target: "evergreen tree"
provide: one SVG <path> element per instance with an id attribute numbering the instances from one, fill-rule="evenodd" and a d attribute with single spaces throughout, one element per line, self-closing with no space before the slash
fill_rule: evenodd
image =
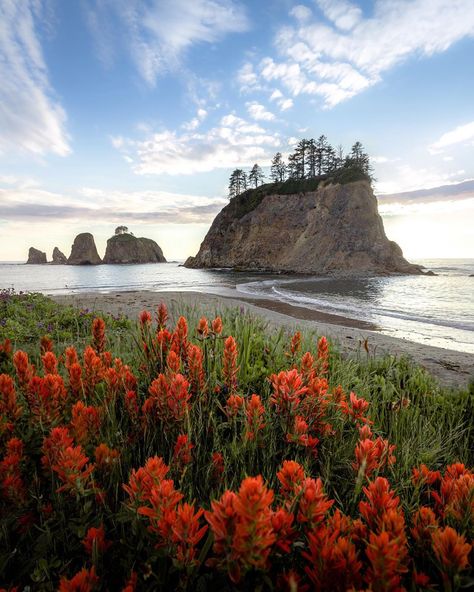
<path id="1" fill-rule="evenodd" d="M 356 141 L 351 149 L 351 153 L 346 158 L 346 166 L 355 167 L 359 169 L 364 173 L 370 177 L 372 172 L 372 167 L 370 163 L 369 155 L 365 151 L 360 141 Z"/>
<path id="2" fill-rule="evenodd" d="M 316 157 L 316 170 L 318 177 L 322 174 L 326 167 L 326 162 L 327 152 L 329 145 L 327 139 L 325 135 L 321 135 L 318 139 L 316 143 L 315 155 Z"/>
<path id="3" fill-rule="evenodd" d="M 317 162 L 316 153 L 316 142 L 312 137 L 307 143 L 307 155 L 306 159 L 307 163 L 307 171 L 306 176 L 309 178 L 314 178 L 316 175 Z"/>
<path id="4" fill-rule="evenodd" d="M 253 185 L 256 189 L 260 183 L 261 185 L 265 176 L 260 166 L 256 163 L 257 164 L 254 164 L 248 176 L 248 180 L 249 184 Z"/>
<path id="5" fill-rule="evenodd" d="M 308 148 L 308 139 L 303 139 L 298 142 L 294 153 L 295 157 L 295 178 L 300 179 L 305 178 L 307 162 Z"/>
<path id="6" fill-rule="evenodd" d="M 271 177 L 274 182 L 280 182 L 284 181 L 287 173 L 287 167 L 284 162 L 281 153 L 277 152 L 274 157 L 272 161 L 271 168 Z"/>
<path id="7" fill-rule="evenodd" d="M 343 146 L 339 144 L 336 150 L 335 159 L 335 168 L 338 169 L 343 167 L 344 165 L 345 159 Z"/>
<path id="8" fill-rule="evenodd" d="M 329 144 L 326 150 L 326 154 L 324 166 L 324 173 L 330 173 L 338 169 L 338 161 L 335 149 Z"/>
<path id="9" fill-rule="evenodd" d="M 232 198 L 237 196 L 244 191 L 247 187 L 247 176 L 245 172 L 241 169 L 235 169 L 232 173 L 229 180 L 229 197 Z"/>
<path id="10" fill-rule="evenodd" d="M 294 153 L 289 155 L 287 168 L 288 178 L 294 179 L 298 179 L 299 170 L 298 157 L 296 153 Z"/>

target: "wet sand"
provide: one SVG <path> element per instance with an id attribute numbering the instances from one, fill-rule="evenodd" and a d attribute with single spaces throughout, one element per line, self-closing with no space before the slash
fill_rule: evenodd
<path id="1" fill-rule="evenodd" d="M 128 292 L 94 293 L 85 293 L 53 296 L 55 301 L 85 309 L 100 311 L 116 315 L 122 314 L 135 319 L 144 308 L 153 311 L 160 302 L 165 302 L 168 306 L 179 309 L 180 305 L 196 307 L 202 314 L 211 316 L 227 307 L 237 307 L 261 317 L 267 321 L 269 328 L 286 328 L 290 331 L 309 329 L 327 337 L 337 344 L 342 352 L 353 356 L 368 348 L 370 354 L 377 355 L 389 354 L 396 356 L 406 355 L 437 378 L 442 385 L 453 387 L 466 387 L 469 381 L 474 378 L 474 356 L 470 354 L 421 344 L 379 333 L 376 325 L 339 316 L 320 312 L 272 300 L 248 298 L 241 294 L 231 297 L 195 292 L 175 292 L 129 291 Z"/>

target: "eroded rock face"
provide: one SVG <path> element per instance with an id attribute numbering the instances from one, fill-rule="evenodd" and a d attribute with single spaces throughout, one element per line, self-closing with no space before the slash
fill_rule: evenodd
<path id="1" fill-rule="evenodd" d="M 119 234 L 108 239 L 104 259 L 104 263 L 111 264 L 126 264 L 149 263 L 160 263 L 167 262 L 160 247 L 155 241 L 145 238 L 138 238 L 130 234 Z"/>
<path id="2" fill-rule="evenodd" d="M 57 248 L 59 247 L 55 247 L 52 254 L 52 263 L 57 265 L 62 264 L 67 264 L 68 260 L 66 256 Z"/>
<path id="3" fill-rule="evenodd" d="M 344 185 L 331 184 L 306 193 L 287 195 L 268 194 L 249 211 L 244 200 L 249 198 L 249 194 L 235 197 L 216 217 L 196 256 L 188 258 L 184 266 L 198 268 L 229 267 L 250 270 L 261 270 L 317 274 L 340 272 L 352 274 L 368 273 L 421 273 L 420 268 L 406 261 L 399 246 L 386 237 L 382 220 L 378 212 L 376 198 L 368 181 L 358 181 Z"/>
<path id="4" fill-rule="evenodd" d="M 68 259 L 67 263 L 71 265 L 94 265 L 101 264 L 102 261 L 98 254 L 92 233 L 82 233 L 77 235 L 72 246 L 70 257 Z"/>
<path id="5" fill-rule="evenodd" d="M 47 260 L 46 253 L 32 247 L 29 248 L 27 264 L 46 264 Z"/>

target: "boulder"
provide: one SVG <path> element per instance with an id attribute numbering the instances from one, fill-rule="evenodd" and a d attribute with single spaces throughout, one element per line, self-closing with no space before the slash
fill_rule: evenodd
<path id="1" fill-rule="evenodd" d="M 151 263 L 160 263 L 167 262 L 161 249 L 157 243 L 151 239 L 145 238 L 139 238 L 127 233 L 117 234 L 108 239 L 104 259 L 104 263 L 111 264 L 128 264 Z"/>
<path id="2" fill-rule="evenodd" d="M 90 233 L 81 233 L 75 237 L 74 242 L 72 246 L 71 253 L 67 261 L 69 265 L 94 265 L 101 264 L 102 261 L 98 254 L 93 235 Z"/>
<path id="3" fill-rule="evenodd" d="M 46 264 L 47 260 L 46 253 L 32 247 L 29 248 L 27 264 Z"/>
<path id="4" fill-rule="evenodd" d="M 307 274 L 382 274 L 395 273 L 422 274 L 420 267 L 411 264 L 405 259 L 399 246 L 387 238 L 377 206 L 377 200 L 367 179 L 343 184 L 334 182 L 322 183 L 315 189 L 287 194 L 278 193 L 278 185 L 263 187 L 243 193 L 232 199 L 216 217 L 196 256 L 188 258 L 184 266 L 198 268 L 230 267 L 245 270 L 283 272 Z"/>
<path id="5" fill-rule="evenodd" d="M 55 247 L 52 254 L 52 264 L 58 265 L 67 264 L 68 260 L 66 256 L 57 248 L 59 247 Z"/>

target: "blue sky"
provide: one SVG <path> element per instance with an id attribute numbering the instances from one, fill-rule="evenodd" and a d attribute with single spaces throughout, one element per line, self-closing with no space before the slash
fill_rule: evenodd
<path id="1" fill-rule="evenodd" d="M 474 178 L 474 2 L 470 0 L 377 0 L 365 3 L 346 0 L 271 1 L 205 0 L 0 0 L 0 260 L 23 260 L 30 244 L 48 252 L 57 244 L 67 255 L 76 232 L 93 231 L 100 251 L 118 223 L 158 241 L 168 259 L 181 259 L 195 253 L 216 212 L 226 203 L 226 186 L 233 167 L 267 166 L 275 152 L 289 153 L 296 138 L 326 135 L 333 144 L 348 148 L 358 138 L 373 158 L 380 206 L 388 236 L 398 241 L 408 257 L 473 256 Z"/>

